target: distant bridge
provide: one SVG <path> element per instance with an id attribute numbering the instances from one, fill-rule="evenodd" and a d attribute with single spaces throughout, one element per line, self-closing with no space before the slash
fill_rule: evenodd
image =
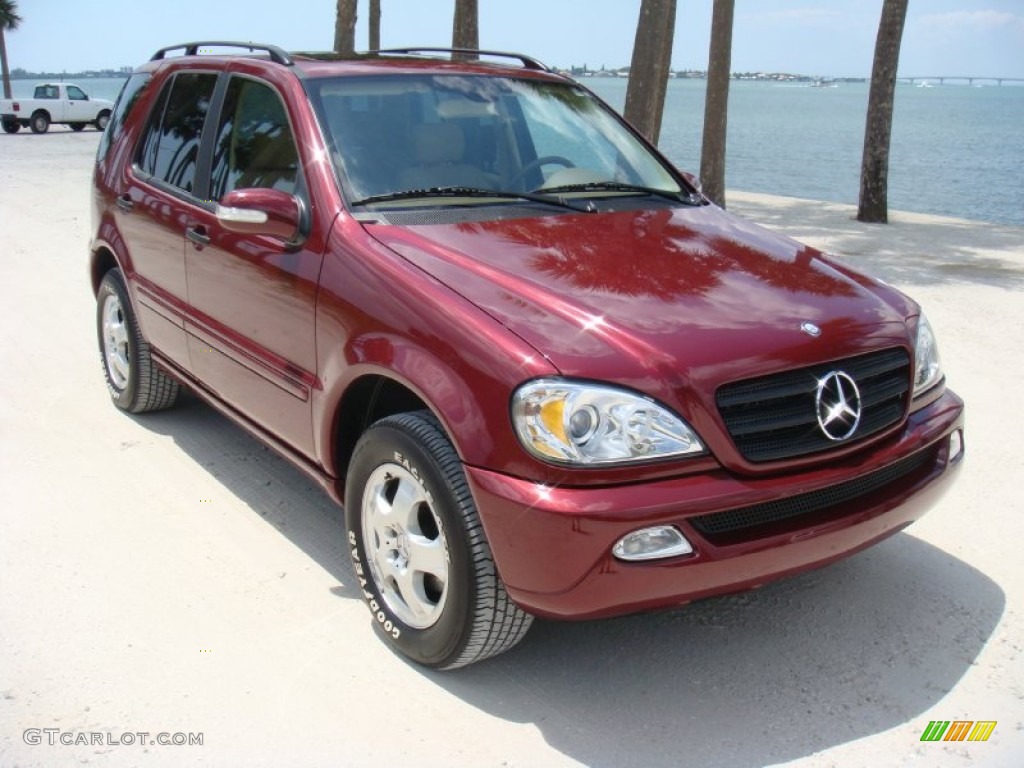
<path id="1" fill-rule="evenodd" d="M 939 81 L 939 84 L 944 84 L 948 81 L 961 82 L 966 82 L 970 85 L 974 85 L 976 81 L 989 82 L 994 82 L 1000 86 L 1005 82 L 1024 82 L 1024 78 L 1004 77 L 968 76 L 946 76 L 928 76 L 898 77 L 896 81 L 913 84 L 918 81 L 925 82 Z"/>

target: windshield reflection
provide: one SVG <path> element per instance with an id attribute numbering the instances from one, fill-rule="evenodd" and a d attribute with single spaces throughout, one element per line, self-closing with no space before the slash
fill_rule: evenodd
<path id="1" fill-rule="evenodd" d="M 486 76 L 444 75 L 388 75 L 315 80 L 309 85 L 347 193 L 353 200 L 442 187 L 466 187 L 486 190 L 527 192 L 544 187 L 603 182 L 620 182 L 679 194 L 680 186 L 671 173 L 614 115 L 582 88 L 566 82 Z M 452 204 L 444 199 L 409 201 L 378 202 L 383 206 Z"/>

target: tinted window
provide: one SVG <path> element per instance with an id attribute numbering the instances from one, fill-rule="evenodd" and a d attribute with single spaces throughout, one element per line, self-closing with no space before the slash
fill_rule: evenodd
<path id="1" fill-rule="evenodd" d="M 68 98 L 72 100 L 86 100 L 87 98 L 86 94 L 79 88 L 75 86 L 68 86 L 67 89 Z"/>
<path id="2" fill-rule="evenodd" d="M 223 108 L 215 145 L 210 194 L 214 200 L 235 189 L 256 187 L 272 188 L 291 193 L 296 192 L 299 170 L 298 153 L 284 106 L 278 94 L 268 85 L 236 76 L 229 84 Z"/>
<path id="3" fill-rule="evenodd" d="M 98 161 L 102 160 L 106 155 L 112 142 L 119 137 L 123 129 L 123 123 L 140 97 L 146 92 L 146 88 L 152 77 L 146 73 L 139 73 L 131 76 L 123 86 L 114 107 L 106 129 L 101 137 L 97 157 Z"/>
<path id="4" fill-rule="evenodd" d="M 181 73 L 176 76 L 158 103 L 143 143 L 138 162 L 141 169 L 159 179 L 188 192 L 192 192 L 202 130 L 218 75 L 206 73 Z"/>

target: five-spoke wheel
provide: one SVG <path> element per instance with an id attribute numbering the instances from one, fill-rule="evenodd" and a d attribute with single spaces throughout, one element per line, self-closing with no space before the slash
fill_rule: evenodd
<path id="1" fill-rule="evenodd" d="M 458 455 L 437 419 L 428 410 L 385 417 L 375 423 L 360 437 L 350 461 L 346 485 L 345 512 L 353 564 L 363 595 L 379 630 L 397 650 L 421 664 L 442 669 L 458 667 L 495 655 L 515 645 L 525 634 L 533 620 L 511 601 L 497 571 Z"/>
<path id="2" fill-rule="evenodd" d="M 110 380 L 117 389 L 122 390 L 128 385 L 130 369 L 128 334 L 124 309 L 118 293 L 110 293 L 105 296 L 101 309 L 101 342 L 103 355 Z"/>
<path id="3" fill-rule="evenodd" d="M 444 609 L 449 578 L 447 543 L 431 501 L 420 483 L 407 469 L 395 463 L 385 463 L 373 471 L 365 486 L 362 507 L 362 526 L 369 567 L 387 605 L 403 623 L 422 630 L 434 624 Z"/>
<path id="4" fill-rule="evenodd" d="M 130 412 L 138 413 L 166 408 L 174 404 L 179 392 L 179 385 L 153 362 L 148 345 L 139 328 L 120 269 L 112 269 L 105 274 L 97 293 L 97 332 L 104 375 L 111 398 L 117 407 Z"/>

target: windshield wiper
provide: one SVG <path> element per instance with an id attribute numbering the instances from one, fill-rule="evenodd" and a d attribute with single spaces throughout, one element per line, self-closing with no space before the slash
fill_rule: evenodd
<path id="1" fill-rule="evenodd" d="M 422 198 L 453 197 L 502 198 L 520 199 L 563 208 L 579 212 L 594 212 L 593 207 L 581 207 L 552 196 L 522 192 L 493 190 L 471 187 L 447 186 L 402 191 L 371 196 L 354 201 L 350 205 L 359 206 L 409 199 Z"/>
<path id="2" fill-rule="evenodd" d="M 661 189 L 613 181 L 599 181 L 549 187 L 542 187 L 539 191 L 554 193 L 585 192 L 621 192 L 651 195 L 688 205 L 701 205 L 703 200 L 698 196 L 681 192 L 673 192 Z"/>

